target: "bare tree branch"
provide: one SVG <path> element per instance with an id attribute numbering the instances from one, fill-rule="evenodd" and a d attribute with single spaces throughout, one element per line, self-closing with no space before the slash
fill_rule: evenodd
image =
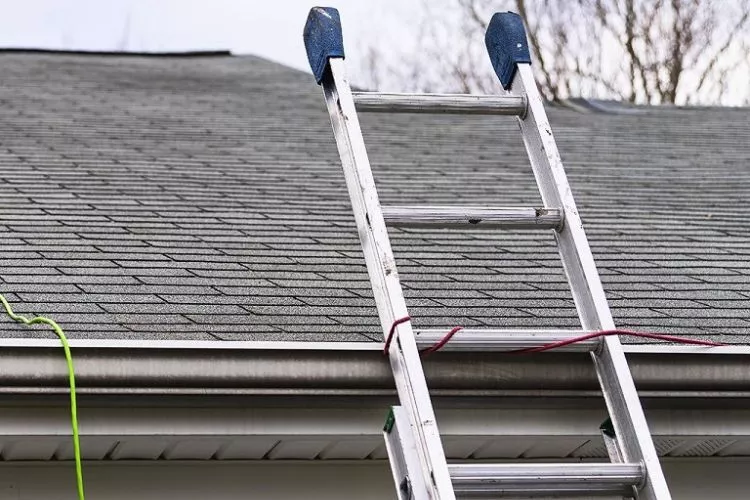
<path id="1" fill-rule="evenodd" d="M 553 81 L 552 75 L 548 69 L 539 41 L 539 33 L 536 26 L 532 25 L 530 22 L 525 0 L 516 0 L 516 6 L 518 13 L 524 20 L 528 30 L 530 43 L 535 57 L 539 64 L 541 74 L 544 78 L 549 99 L 553 101 L 559 100 L 557 86 Z"/>
<path id="2" fill-rule="evenodd" d="M 750 0 L 634 0 L 422 0 L 424 15 L 415 32 L 416 57 L 398 54 L 393 56 L 373 45 L 367 50 L 362 71 L 369 87 L 396 86 L 405 91 L 494 92 L 499 87 L 484 50 L 483 35 L 492 12 L 512 8 L 523 18 L 540 90 L 547 99 L 558 100 L 574 96 L 621 99 L 634 103 L 714 103 L 727 101 L 726 95 L 719 90 L 742 79 L 742 75 L 750 72 L 750 58 L 744 57 L 750 47 Z M 734 102 L 740 103 L 750 91 L 735 86 L 732 90 Z"/>
<path id="3" fill-rule="evenodd" d="M 745 6 L 745 10 L 742 15 L 742 16 L 730 31 L 725 42 L 718 47 L 713 55 L 707 58 L 708 63 L 705 69 L 701 75 L 696 86 L 696 92 L 700 92 L 704 87 L 706 83 L 711 77 L 717 64 L 718 64 L 723 54 L 727 51 L 734 40 L 747 25 L 750 18 L 750 3 Z"/>

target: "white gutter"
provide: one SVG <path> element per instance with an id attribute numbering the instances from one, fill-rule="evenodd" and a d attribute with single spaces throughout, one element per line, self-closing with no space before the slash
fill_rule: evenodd
<path id="1" fill-rule="evenodd" d="M 393 386 L 390 370 L 377 343 L 236 342 L 189 341 L 71 340 L 80 394 L 85 395 L 173 395 L 260 396 L 307 395 L 392 397 Z M 425 368 L 430 386 L 436 397 L 536 396 L 597 397 L 598 386 L 589 356 L 584 353 L 547 353 L 520 356 L 491 353 L 444 352 L 426 358 Z M 750 399 L 750 346 L 716 347 L 630 345 L 626 350 L 637 386 L 643 397 L 668 398 L 725 397 Z M 7 394 L 65 393 L 67 389 L 66 370 L 58 340 L 1 339 L 0 344 L 0 391 Z"/>

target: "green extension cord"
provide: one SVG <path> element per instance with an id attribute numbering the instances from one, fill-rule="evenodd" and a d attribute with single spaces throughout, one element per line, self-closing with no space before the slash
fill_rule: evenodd
<path id="1" fill-rule="evenodd" d="M 40 316 L 36 316 L 30 320 L 24 316 L 15 314 L 12 309 L 7 300 L 0 293 L 0 299 L 8 315 L 15 321 L 26 325 L 41 324 L 48 324 L 59 338 L 62 344 L 67 362 L 70 391 L 70 404 L 71 420 L 75 465 L 78 496 L 78 500 L 84 500 L 84 491 L 78 425 L 76 396 L 74 368 L 72 357 L 68 341 L 61 327 L 54 321 L 48 318 Z"/>

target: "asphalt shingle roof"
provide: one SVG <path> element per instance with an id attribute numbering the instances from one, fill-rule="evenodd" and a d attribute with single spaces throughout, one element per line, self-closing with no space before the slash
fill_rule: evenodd
<path id="1" fill-rule="evenodd" d="M 379 329 L 335 146 L 320 90 L 308 75 L 253 57 L 162 58 L 0 53 L 0 288 L 20 313 L 52 315 L 73 338 L 280 340 L 362 340 L 379 337 Z M 618 326 L 746 342 L 750 331 L 750 145 L 750 109 L 641 109 L 619 115 L 552 107 L 548 112 Z M 393 230 L 392 239 L 411 312 L 416 326 L 577 326 L 572 301 L 549 233 L 471 231 Z M 382 203 L 537 205 L 540 201 L 515 122 L 507 117 L 362 115 L 362 123 Z M 39 336 L 4 320 L 0 324 L 2 336 Z"/>

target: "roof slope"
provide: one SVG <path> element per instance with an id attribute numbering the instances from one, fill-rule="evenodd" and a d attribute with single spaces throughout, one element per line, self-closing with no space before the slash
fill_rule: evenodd
<path id="1" fill-rule="evenodd" d="M 362 340 L 379 337 L 377 321 L 336 150 L 320 91 L 309 76 L 254 57 L 152 58 L 0 53 L 0 288 L 22 313 L 48 314 L 58 320 L 72 337 L 261 340 Z M 618 325 L 745 342 L 750 331 L 750 207 L 750 109 L 654 109 L 619 115 L 551 108 L 550 117 Z M 577 320 L 550 234 L 400 230 L 391 234 L 415 325 L 577 326 Z M 515 123 L 506 117 L 368 116 L 361 118 L 383 203 L 421 203 L 535 205 L 539 198 Z M 6 336 L 39 336 L 3 321 L 0 332 Z"/>

